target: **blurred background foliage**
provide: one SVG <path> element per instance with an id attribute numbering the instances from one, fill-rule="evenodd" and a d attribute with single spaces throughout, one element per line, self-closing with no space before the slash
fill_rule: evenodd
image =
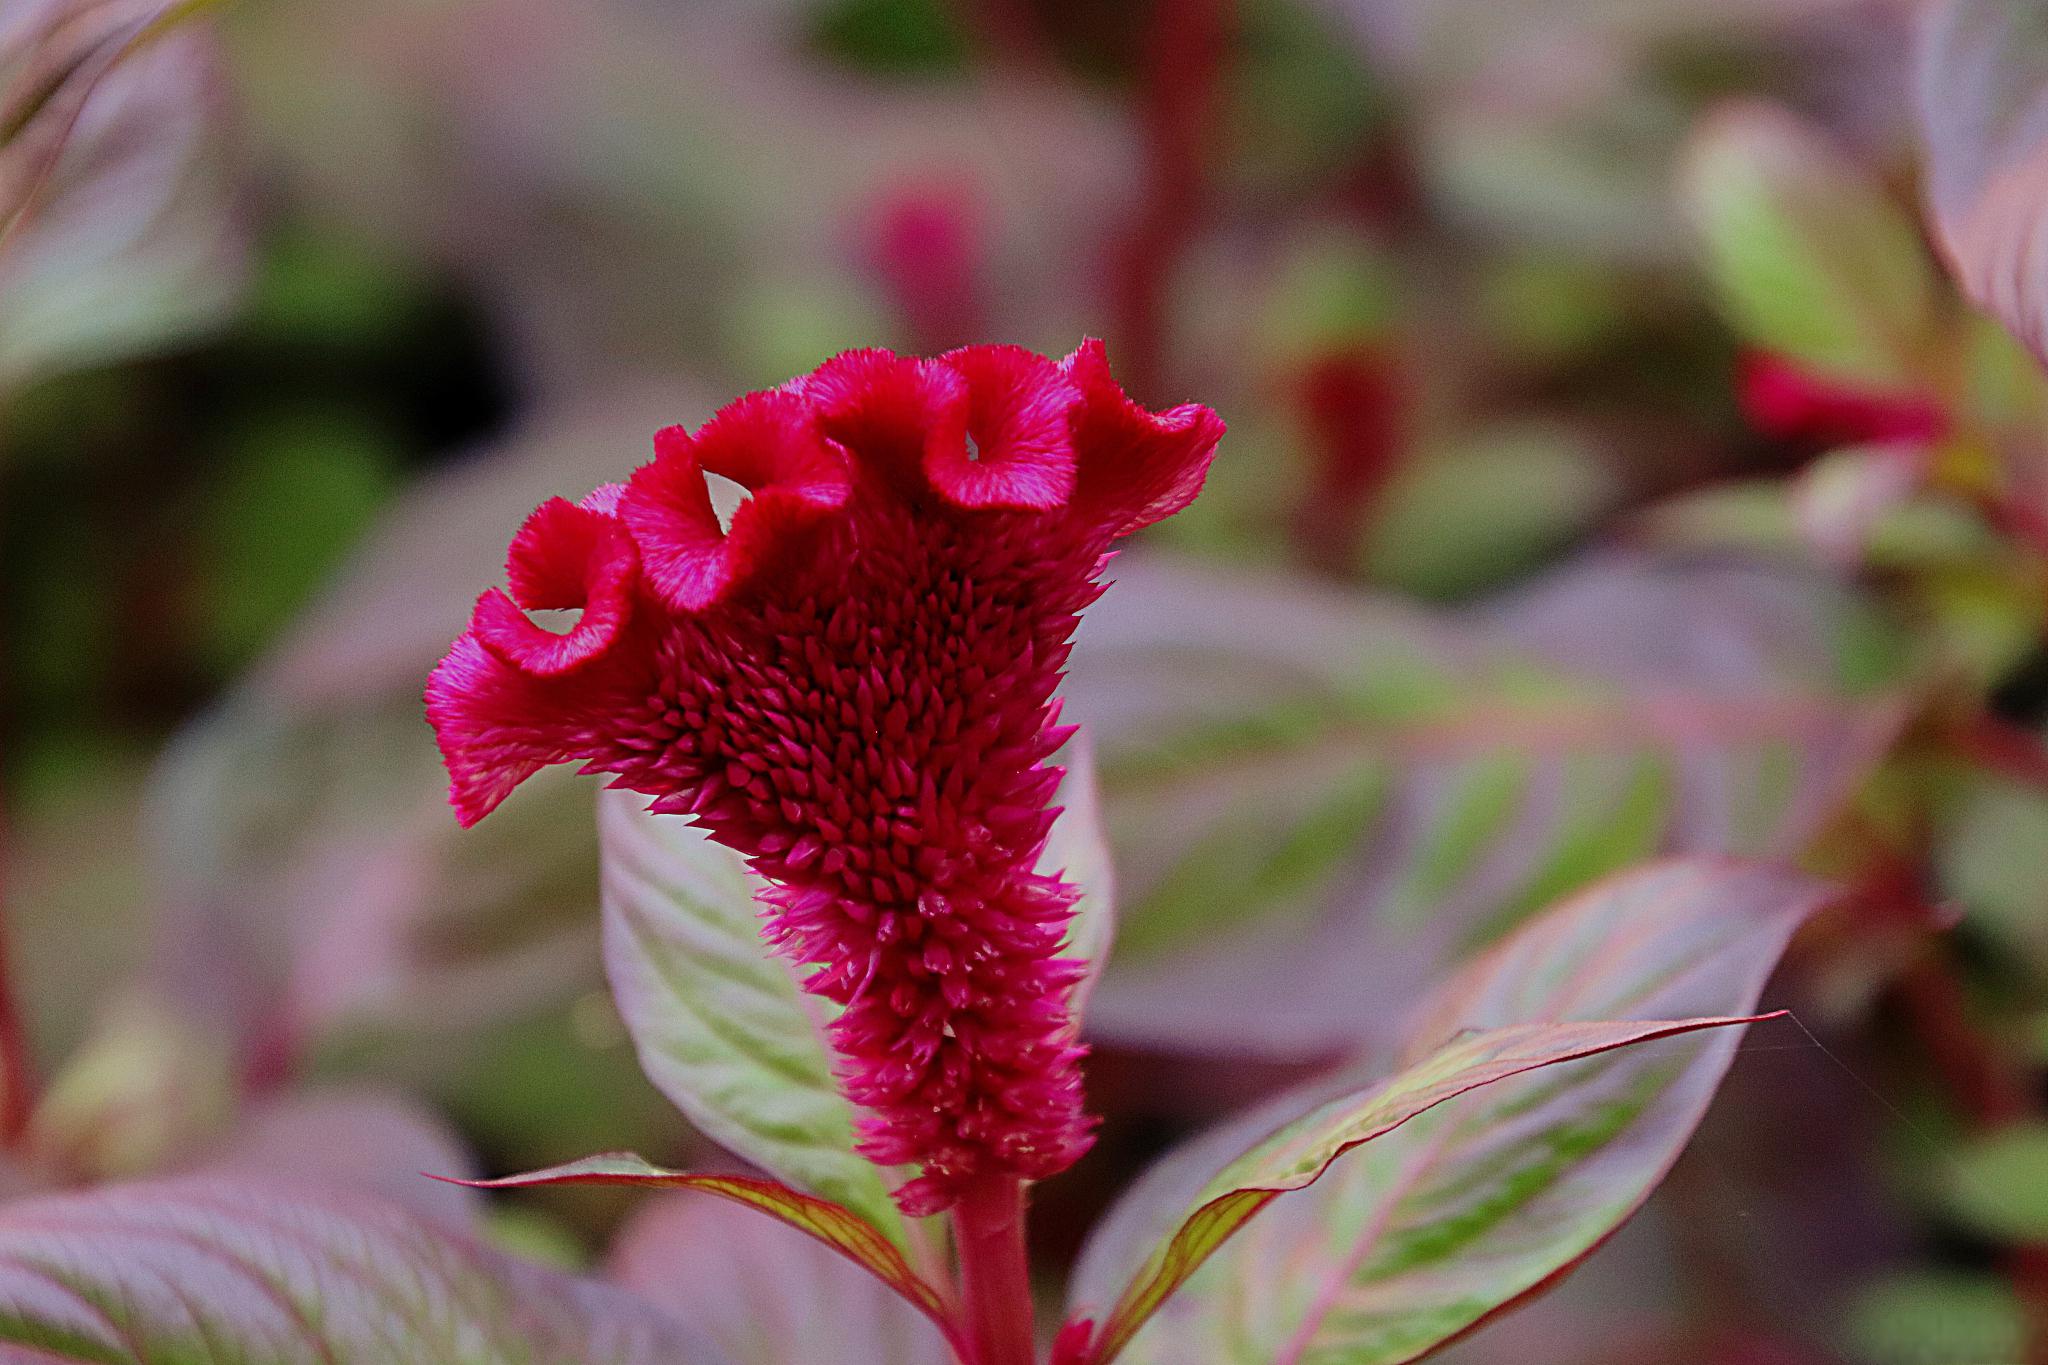
<path id="1" fill-rule="evenodd" d="M 2048 883 L 2048 391 L 2034 357 L 1952 285 L 1935 238 L 1978 298 L 1957 130 L 1914 119 L 1915 6 L 1894 0 L 960 0 L 250 0 L 172 27 L 185 6 L 129 0 L 5 0 L 0 40 L 0 764 L 9 945 L 43 1090 L 9 1180 L 73 1183 L 211 1159 L 311 1086 L 345 1095 L 402 1166 L 525 1168 L 611 1146 L 706 1159 L 639 1073 L 599 969 L 589 786 L 553 773 L 467 836 L 446 813 L 418 689 L 527 507 L 639 463 L 653 431 L 852 346 L 1015 340 L 1058 354 L 1096 333 L 1139 398 L 1211 402 L 1232 427 L 1205 497 L 1124 559 L 1075 656 L 1073 710 L 1093 727 L 1121 890 L 1119 948 L 1094 1008 L 1101 1149 L 1039 1204 L 1047 1246 L 1067 1249 L 1118 1182 L 1170 1138 L 1328 1060 L 1382 1044 L 1422 979 L 1554 896 L 1659 851 L 1719 851 L 1805 860 L 1857 892 L 1808 936 L 1781 993 L 1819 1037 L 1744 1055 L 1703 1136 L 1648 1213 L 1562 1293 L 1445 1355 L 1461 1362 L 1986 1365 L 2048 1338 Z M 563 1260 L 601 1255 L 620 1202 L 545 1195 L 491 1215 L 511 1244 Z M 2031 56 L 1966 26 L 1918 39 L 1924 103 L 1973 83 L 1968 64 Z M 1918 210 L 1932 148 L 1937 218 Z"/>

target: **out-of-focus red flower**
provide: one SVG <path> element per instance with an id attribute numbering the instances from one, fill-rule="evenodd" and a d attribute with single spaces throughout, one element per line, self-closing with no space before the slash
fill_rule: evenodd
<path id="1" fill-rule="evenodd" d="M 958 344 L 983 333 L 988 313 L 986 291 L 987 229 L 982 208 L 969 183 L 962 180 L 904 184 L 888 192 L 875 207 L 861 234 L 861 251 L 867 265 L 880 277 L 914 338 L 926 348 Z"/>
<path id="2" fill-rule="evenodd" d="M 1885 389 L 1853 384 L 1809 369 L 1785 357 L 1767 352 L 1751 352 L 1742 357 L 1738 369 L 1739 400 L 1746 416 L 1757 430 L 1775 439 L 1798 442 L 1820 448 L 1879 442 L 1924 442 L 1940 439 L 1950 425 L 1942 404 L 1930 394 L 1910 389 Z"/>
<path id="3" fill-rule="evenodd" d="M 1197 494 L 1224 426 L 1205 406 L 1146 412 L 1111 379 L 1100 343 L 1089 342 L 1059 364 L 1016 347 L 971 347 L 929 361 L 854 351 L 787 385 L 737 400 L 692 434 L 675 427 L 657 434 L 655 460 L 575 504 L 556 498 L 533 513 L 510 547 L 509 592 L 489 591 L 428 685 L 427 700 L 463 823 L 474 823 L 542 765 L 572 760 L 654 798 L 655 811 L 690 815 L 763 877 L 768 939 L 793 959 L 816 966 L 806 988 L 846 1007 L 831 1027 L 848 1096 L 866 1109 L 861 1150 L 876 1162 L 923 1167 L 897 1197 L 914 1214 L 946 1208 L 979 1176 L 1043 1178 L 1069 1166 L 1090 1144 L 1068 997 L 1085 964 L 1057 956 L 1075 896 L 1064 882 L 1034 873 L 1062 770 L 1045 763 L 1068 737 L 1054 698 L 1076 625 L 1113 541 L 1185 506 Z M 707 471 L 742 484 L 752 494 L 722 527 L 706 488 Z M 527 612 L 581 608 L 575 628 L 558 635 Z"/>
<path id="4" fill-rule="evenodd" d="M 1396 364 L 1379 348 L 1360 346 L 1325 353 L 1312 360 L 1297 376 L 1292 386 L 1312 464 L 1305 496 L 1296 510 L 1297 537 L 1304 553 L 1318 567 L 1342 573 L 1354 567 L 1359 540 L 1386 485 L 1400 467 L 1407 444 L 1407 415 L 1404 380 Z"/>

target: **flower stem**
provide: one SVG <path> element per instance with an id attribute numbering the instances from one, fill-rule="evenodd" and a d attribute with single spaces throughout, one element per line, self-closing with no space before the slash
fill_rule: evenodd
<path id="1" fill-rule="evenodd" d="M 0 1145 L 11 1145 L 20 1138 L 30 1119 L 35 1099 L 36 1078 L 24 1020 L 17 998 L 7 901 L 8 843 L 7 813 L 4 804 L 0 804 Z"/>
<path id="2" fill-rule="evenodd" d="M 1114 333 L 1133 394 L 1156 401 L 1163 386 L 1169 294 L 1175 271 L 1194 239 L 1209 198 L 1205 166 L 1230 49 L 1235 0 L 1154 0 L 1141 71 L 1141 114 L 1145 156 L 1142 193 L 1132 225 L 1116 246 L 1112 264 Z"/>
<path id="3" fill-rule="evenodd" d="M 1033 1320 L 1025 1237 L 1023 1182 L 1011 1177 L 990 1177 L 969 1188 L 954 1209 L 962 1273 L 966 1334 L 976 1354 L 971 1365 L 1033 1365 L 1035 1358 Z"/>

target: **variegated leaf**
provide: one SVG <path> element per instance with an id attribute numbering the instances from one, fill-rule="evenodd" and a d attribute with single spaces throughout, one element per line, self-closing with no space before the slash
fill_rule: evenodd
<path id="1" fill-rule="evenodd" d="M 1089 725 L 1097 747 L 1119 886 L 1118 963 L 1090 1010 L 1097 1037 L 1168 1048 L 1311 1059 L 1390 1037 L 1398 1016 L 1384 1007 L 1548 902 L 1646 857 L 1697 852 L 1788 857 L 1813 837 L 1888 749 L 1904 714 L 1893 688 L 1910 654 L 1868 606 L 1818 577 L 1742 564 L 1607 558 L 1578 565 L 1460 616 L 1444 616 L 1288 578 L 1126 557 L 1115 589 L 1093 608 L 1074 659 L 1069 714 Z"/>
<path id="2" fill-rule="evenodd" d="M 1195 1143 L 1143 1179 L 1090 1241 L 1072 1291 L 1076 1316 L 1103 1314 L 1131 1262 L 1160 1237 L 1171 1237 L 1104 1319 L 1101 1361 L 1194 1262 L 1263 1205 L 1276 1166 L 1325 1163 L 1328 1131 L 1391 1102 L 1409 1120 L 1383 1129 L 1311 1187 L 1284 1195 L 1198 1271 L 1132 1343 L 1126 1361 L 1187 1360 L 1198 1345 L 1217 1363 L 1393 1365 L 1419 1358 L 1558 1279 L 1610 1235 L 1648 1196 L 1688 1139 L 1732 1059 L 1738 1028 L 1590 1055 L 1567 1043 L 1581 1029 L 1646 1042 L 1662 1025 L 1624 1021 L 1750 1011 L 1792 932 L 1826 897 L 1815 882 L 1771 868 L 1692 858 L 1616 876 L 1534 921 L 1451 979 L 1425 1002 L 1408 1029 L 1405 1070 L 1383 1085 L 1331 1096 L 1341 1080 L 1281 1099 Z M 1415 1109 L 1399 1099 L 1418 1075 L 1428 1079 L 1490 1038 L 1557 1046 L 1562 1067 L 1528 1066 L 1434 1107 Z M 1230 1148 L 1251 1150 L 1214 1175 Z"/>
<path id="3" fill-rule="evenodd" d="M 259 1182 L 191 1179 L 31 1199 L 0 1208 L 0 1356 L 10 1361 L 141 1365 L 175 1361 L 258 1361 L 280 1365 L 388 1365 L 392 1362 L 462 1361 L 482 1365 L 738 1365 L 734 1358 L 689 1327 L 622 1289 L 558 1273 L 500 1254 L 390 1205 L 357 1193 L 325 1196 Z"/>

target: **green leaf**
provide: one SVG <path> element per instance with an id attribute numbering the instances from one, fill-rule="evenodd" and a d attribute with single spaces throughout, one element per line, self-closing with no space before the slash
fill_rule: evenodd
<path id="1" fill-rule="evenodd" d="M 1896 695 L 1904 649 L 1881 617 L 1821 576 L 1754 565 L 1613 557 L 1587 562 L 1455 617 L 1274 575 L 1214 572 L 1134 554 L 1083 627 L 1069 683 L 1070 709 L 1096 741 L 1119 880 L 1118 962 L 1090 1008 L 1096 1036 L 1150 1046 L 1307 1060 L 1388 1035 L 1397 1021 L 1385 1006 L 1550 901 L 1643 858 L 1688 852 L 1784 857 L 1799 853 L 1887 749 L 1904 713 Z"/>
<path id="2" fill-rule="evenodd" d="M 751 881 L 742 859 L 681 818 L 650 815 L 641 796 L 608 790 L 599 800 L 606 963 L 616 1000 L 650 1079 L 707 1136 L 785 1182 L 852 1209 L 898 1246 L 907 1246 L 904 1224 L 876 1167 L 854 1151 L 856 1113 L 835 1085 L 824 1029 L 835 1007 L 801 991 L 790 967 L 764 947 Z"/>
<path id="3" fill-rule="evenodd" d="M 181 1365 L 185 1362 L 332 1362 L 336 1365 L 380 1365 L 397 1361 L 462 1362 L 466 1365 L 735 1365 L 736 1359 L 629 1292 L 515 1260 L 361 1193 L 331 1196 L 222 1180 L 185 1180 L 26 1200 L 0 1208 L 0 1354 L 16 1359 L 100 1365 Z"/>
<path id="4" fill-rule="evenodd" d="M 1401 1071 L 1372 1085 L 1342 1078 L 1272 1104 L 1171 1156 L 1138 1184 L 1092 1237 L 1075 1277 L 1073 1316 L 1104 1315 L 1094 1361 L 1108 1361 L 1127 1340 L 1136 1362 L 1194 1359 L 1199 1347 L 1228 1342 L 1231 1354 L 1200 1359 L 1394 1365 L 1418 1358 L 1563 1275 L 1637 1209 L 1686 1142 L 1730 1062 L 1740 1030 L 1705 1032 L 1746 1018 L 1792 932 L 1827 896 L 1814 882 L 1770 868 L 1699 859 L 1663 863 L 1613 878 L 1534 921 L 1436 990 L 1410 1023 Z M 1657 1047 L 1630 1046 L 1684 1034 L 1684 1040 Z"/>
<path id="5" fill-rule="evenodd" d="M 865 1269 L 931 1319 L 950 1338 L 955 1331 L 946 1299 L 914 1271 L 897 1246 L 868 1220 L 842 1205 L 811 1196 L 775 1182 L 740 1176 L 678 1172 L 655 1167 L 633 1153 L 603 1153 L 539 1171 L 487 1181 L 452 1182 L 483 1189 L 515 1189 L 559 1185 L 595 1184 L 692 1190 L 710 1194 L 759 1211 L 802 1232 Z"/>
<path id="6" fill-rule="evenodd" d="M 831 1052 L 824 1032 L 838 1007 L 800 990 L 793 967 L 771 954 L 761 939 L 754 884 L 739 855 L 713 842 L 681 817 L 649 815 L 641 797 L 608 791 L 599 809 L 607 967 L 620 1008 L 650 1079 L 708 1136 L 792 1186 L 848 1206 L 902 1247 L 909 1236 L 878 1169 L 855 1152 L 855 1111 L 833 1081 Z M 1100 967 L 1111 930 L 1108 858 L 1096 823 L 1091 766 L 1084 752 L 1075 756 L 1056 799 L 1065 803 L 1040 863 L 1042 870 L 1065 873 L 1083 890 L 1072 932 L 1075 949 Z"/>
<path id="7" fill-rule="evenodd" d="M 2033 785 L 1972 769 L 1955 774 L 1941 810 L 1935 856 L 1943 893 L 1957 901 L 1969 914 L 1972 924 L 1992 935 L 2001 946 L 2038 970 L 2048 967 L 2048 890 L 2039 877 L 2041 850 L 2048 847 L 2048 795 Z"/>
<path id="8" fill-rule="evenodd" d="M 2027 1312 L 2008 1282 L 1988 1275 L 1913 1273 L 1881 1279 L 1859 1295 L 1850 1311 L 1847 1332 L 1856 1359 L 1874 1365 L 1974 1365 L 2023 1359 L 2028 1337 Z"/>
<path id="9" fill-rule="evenodd" d="M 1444 448 L 1429 451 L 1401 465 L 1376 508 L 1363 565 L 1375 582 L 1396 590 L 1429 598 L 1455 598 L 1512 578 L 1585 534 L 1616 498 L 1619 488 L 1603 457 L 1585 435 L 1561 424 L 1525 421 L 1486 428 Z"/>
<path id="10" fill-rule="evenodd" d="M 1976 1232 L 2010 1243 L 2037 1243 L 2048 1239 L 2048 1124 L 2030 1122 L 1971 1140 L 1950 1156 L 1940 1182 L 1940 1192 L 1949 1211 Z"/>
<path id="11" fill-rule="evenodd" d="M 1703 245 L 1708 272 L 1730 321 L 1747 340 L 1847 380 L 1873 384 L 1897 383 L 1915 377 L 1934 322 L 1938 295 L 1937 278 L 1911 217 L 1872 175 L 1789 111 L 1759 102 L 1726 106 L 1701 125 L 1685 162 L 1680 189 Z"/>

